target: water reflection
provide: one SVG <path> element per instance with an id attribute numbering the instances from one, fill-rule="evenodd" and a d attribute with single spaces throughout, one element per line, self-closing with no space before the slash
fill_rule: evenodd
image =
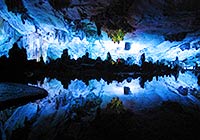
<path id="1" fill-rule="evenodd" d="M 129 75 L 127 78 L 121 81 L 114 80 L 110 81 L 105 81 L 102 77 L 100 80 L 95 79 L 87 80 L 87 81 L 76 79 L 73 80 L 62 78 L 63 81 L 60 81 L 55 78 L 45 78 L 43 82 L 38 82 L 37 86 L 41 87 L 45 89 L 49 92 L 49 97 L 54 97 L 60 95 L 58 94 L 67 93 L 73 95 L 74 98 L 85 97 L 89 94 L 94 94 L 99 97 L 103 98 L 103 106 L 105 106 L 113 97 L 117 96 L 129 104 L 128 102 L 131 100 L 135 102 L 135 101 L 139 101 L 135 107 L 138 105 L 142 107 L 146 106 L 147 107 L 157 104 L 157 105 L 161 102 L 167 100 L 175 100 L 180 98 L 183 103 L 186 96 L 191 97 L 190 91 L 194 90 L 199 90 L 197 84 L 193 84 L 198 80 L 190 73 L 183 73 L 185 74 L 180 73 L 180 78 L 176 80 L 176 78 L 170 76 L 154 77 L 149 78 L 151 79 L 140 77 L 133 77 Z M 187 94 L 181 99 L 183 95 L 180 87 L 187 89 Z M 139 100 L 143 100 L 142 102 Z M 142 105 L 144 102 L 144 106 Z"/>
<path id="2" fill-rule="evenodd" d="M 163 77 L 161 78 L 168 77 L 172 77 L 176 82 L 178 79 L 179 74 L 180 72 L 178 71 L 176 71 L 172 73 L 162 73 L 162 72 L 158 75 L 159 74 L 154 75 L 153 73 L 144 73 L 130 72 L 110 73 L 106 73 L 98 75 L 88 75 L 87 77 L 87 73 L 81 73 L 79 76 L 75 75 L 70 75 L 66 76 L 66 77 L 61 74 L 57 74 L 49 75 L 48 76 L 49 81 L 51 79 L 56 79 L 62 83 L 63 87 L 67 89 L 72 80 L 79 80 L 83 81 L 86 85 L 89 85 L 89 82 L 94 79 L 98 81 L 99 81 L 103 80 L 109 84 L 113 82 L 113 81 L 124 82 L 122 81 L 127 81 L 127 83 L 131 82 L 133 80 L 139 80 L 139 84 L 141 88 L 144 88 L 146 82 L 150 82 L 154 79 L 158 81 L 159 77 Z M 42 77 L 39 79 L 32 79 L 34 80 L 29 79 L 28 82 L 36 85 L 37 81 L 40 81 L 42 85 L 43 82 L 47 77 Z"/>
<path id="3" fill-rule="evenodd" d="M 200 106 L 200 101 L 191 94 L 192 89 L 196 88 L 199 91 L 197 84 L 193 84 L 197 81 L 191 73 L 187 73 L 183 74 L 180 74 L 177 82 L 173 77 L 155 77 L 150 81 L 145 82 L 143 89 L 141 86 L 141 78 L 135 78 L 129 77 L 120 82 L 116 80 L 108 82 L 101 78 L 100 80 L 92 79 L 86 83 L 81 80 L 76 79 L 72 80 L 68 80 L 68 84 L 63 85 L 64 81 L 60 81 L 55 78 L 46 78 L 42 81 L 38 81 L 37 84 L 28 84 L 41 87 L 47 90 L 49 94 L 46 98 L 15 108 L 5 110 L 0 112 L 1 117 L 0 120 L 1 131 L 3 139 L 12 140 L 17 136 L 14 134 L 28 134 L 25 138 L 29 140 L 42 139 L 55 140 L 58 136 L 69 137 L 64 135 L 73 133 L 73 137 L 78 132 L 76 124 L 80 124 L 85 125 L 94 120 L 99 109 L 103 109 L 111 102 L 114 97 L 117 97 L 122 103 L 124 107 L 136 112 L 155 107 L 160 105 L 166 101 L 173 101 L 187 105 L 196 105 Z M 188 95 L 182 95 L 178 89 L 181 86 L 188 89 Z"/>

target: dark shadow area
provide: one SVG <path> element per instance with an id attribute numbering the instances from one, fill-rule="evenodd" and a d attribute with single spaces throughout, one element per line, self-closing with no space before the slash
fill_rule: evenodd
<path id="1" fill-rule="evenodd" d="M 195 108 L 190 108 L 184 107 L 179 104 L 175 102 L 163 102 L 162 105 L 157 108 L 151 110 L 151 109 L 140 114 L 134 113 L 127 110 L 121 113 L 114 113 L 110 110 L 101 110 L 93 122 L 91 122 L 90 126 L 84 129 L 86 132 L 85 139 L 101 139 L 106 138 L 111 139 L 115 136 L 118 139 L 127 139 L 133 138 L 138 140 L 151 139 L 165 140 L 174 139 L 189 139 L 194 138 L 198 130 L 200 121 L 199 117 L 200 115 L 199 110 Z"/>
<path id="2" fill-rule="evenodd" d="M 60 139 L 75 140 L 90 140 L 115 139 L 120 140 L 122 139 L 127 140 L 131 139 L 144 140 L 173 140 L 184 139 L 188 140 L 191 139 L 195 139 L 198 134 L 198 130 L 200 129 L 200 112 L 199 108 L 184 106 L 176 102 L 172 102 L 166 101 L 156 108 L 147 110 L 143 110 L 142 112 L 138 113 L 124 108 L 122 104 L 118 106 L 116 104 L 121 101 L 117 99 L 112 99 L 118 102 L 110 102 L 105 109 L 97 109 L 96 115 L 94 119 L 88 122 L 85 121 L 78 118 L 70 119 L 64 123 L 63 128 L 57 127 L 58 130 L 55 136 L 54 140 Z M 25 121 L 24 127 L 16 129 L 13 133 L 11 139 L 14 140 L 20 139 L 23 140 L 27 140 L 32 126 L 33 122 Z M 77 110 L 77 111 L 81 112 L 81 109 Z"/>
<path id="3" fill-rule="evenodd" d="M 0 83 L 0 111 L 10 107 L 15 107 L 24 105 L 30 102 L 33 102 L 39 99 L 45 98 L 48 94 L 48 92 L 47 91 L 43 89 L 38 87 L 30 86 L 22 84 L 12 83 Z"/>
<path id="4" fill-rule="evenodd" d="M 42 61 L 40 62 L 36 62 L 36 60 L 27 60 L 27 56 L 26 51 L 24 48 L 19 48 L 16 42 L 11 49 L 9 51 L 9 58 L 8 58 L 5 56 L 1 56 L 0 59 L 0 65 L 1 69 L 0 72 L 1 82 L 11 82 L 27 84 L 28 82 L 35 83 L 38 81 L 36 80 L 41 80 L 44 78 L 45 74 L 44 75 L 46 65 Z"/>

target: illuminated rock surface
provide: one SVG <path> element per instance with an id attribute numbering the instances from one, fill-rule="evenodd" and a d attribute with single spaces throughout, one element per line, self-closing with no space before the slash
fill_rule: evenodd
<path id="1" fill-rule="evenodd" d="M 54 0 L 20 0 L 23 4 L 21 8 L 13 9 L 9 9 L 5 3 L 6 0 L 0 0 L 0 56 L 4 55 L 8 56 L 9 50 L 15 42 L 21 47 L 26 48 L 28 60 L 35 59 L 39 61 L 41 56 L 47 64 L 50 60 L 60 58 L 64 49 L 68 49 L 68 53 L 71 59 L 77 60 L 88 52 L 90 58 L 95 58 L 99 57 L 103 60 L 105 60 L 109 51 L 114 61 L 120 58 L 129 59 L 128 63 L 133 64 L 140 64 L 140 57 L 144 52 L 147 61 L 155 63 L 158 59 L 163 64 L 179 63 L 175 61 L 177 56 L 182 68 L 191 70 L 184 73 L 179 73 L 178 79 L 172 76 L 155 77 L 151 80 L 145 82 L 141 89 L 141 78 L 131 79 L 125 79 L 121 82 L 114 80 L 109 82 L 102 79 L 95 80 L 91 80 L 87 83 L 77 79 L 67 79 L 67 77 L 62 77 L 63 82 L 53 78 L 46 78 L 35 83 L 28 83 L 31 85 L 42 88 L 48 91 L 48 96 L 44 98 L 31 103 L 18 107 L 4 110 L 0 112 L 0 135 L 3 140 L 14 140 L 16 139 L 27 140 L 85 139 L 112 139 L 115 137 L 122 139 L 194 139 L 200 128 L 200 99 L 200 92 L 198 81 L 199 70 L 194 74 L 191 69 L 196 65 L 200 65 L 200 21 L 199 0 L 178 0 L 174 1 L 164 0 L 77 0 L 71 0 L 68 6 L 63 9 L 62 0 L 58 0 L 62 5 L 57 5 Z M 124 36 L 124 40 L 119 43 L 114 43 L 108 35 L 109 32 L 112 36 L 112 28 L 120 28 L 125 29 L 129 25 L 134 29 Z M 127 110 L 121 114 L 118 110 L 113 115 L 111 110 L 106 110 L 113 97 L 118 97 L 120 102 Z M 124 95 L 124 87 L 128 88 L 128 95 Z M 100 31 L 96 28 L 102 26 Z M 101 36 L 97 36 L 101 32 Z M 61 73 L 63 69 L 59 69 Z"/>
<path id="2" fill-rule="evenodd" d="M 32 1 L 22 0 L 24 7 L 27 11 L 22 14 L 16 14 L 8 10 L 4 0 L 0 0 L 0 11 L 1 15 L 0 22 L 1 27 L 0 38 L 0 55 L 7 55 L 8 51 L 12 46 L 15 41 L 21 38 L 17 43 L 26 48 L 28 55 L 28 59 L 38 59 L 41 55 L 46 62 L 50 58 L 55 59 L 60 57 L 63 49 L 68 48 L 71 57 L 76 59 L 82 56 L 87 52 L 89 52 L 91 58 L 97 58 L 99 55 L 102 59 L 106 59 L 106 53 L 110 52 L 114 60 L 121 58 L 127 59 L 128 57 L 132 57 L 135 59 L 135 63 L 138 63 L 138 57 L 143 53 L 154 61 L 164 59 L 170 61 L 175 60 L 176 56 L 178 56 L 185 66 L 193 66 L 195 62 L 199 63 L 199 18 L 199 1 L 191 0 L 193 1 L 178 1 L 172 2 L 160 0 L 153 1 L 137 0 L 133 1 L 129 0 L 124 1 L 124 3 L 117 0 L 110 1 L 100 0 L 96 1 L 90 0 L 83 1 L 71 0 L 69 7 L 58 10 L 53 9 L 47 0 L 40 0 Z M 103 27 L 101 37 L 94 35 L 97 31 L 95 24 L 90 21 L 91 17 L 98 15 L 105 12 L 107 10 L 107 15 L 114 15 L 118 19 L 111 18 L 110 20 L 115 22 L 125 15 L 125 21 L 135 28 L 135 30 L 125 35 L 124 41 L 121 41 L 120 44 L 114 43 L 108 37 L 104 29 L 109 28 L 106 23 Z M 108 9 L 117 3 L 122 4 L 128 9 L 121 9 L 122 13 L 116 12 L 114 7 L 113 9 Z M 131 49 L 129 50 L 124 49 L 127 41 L 131 43 Z M 108 22 L 105 18 L 101 17 L 104 23 Z M 189 44 L 186 50 L 183 46 L 184 44 Z M 75 20 L 80 20 L 81 24 L 77 24 Z M 26 18 L 22 17 L 26 14 Z"/>

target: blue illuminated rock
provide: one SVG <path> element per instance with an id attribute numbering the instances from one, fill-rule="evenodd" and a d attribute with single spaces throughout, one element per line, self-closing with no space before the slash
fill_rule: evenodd
<path id="1" fill-rule="evenodd" d="M 181 86 L 177 89 L 178 91 L 181 95 L 186 96 L 188 93 L 188 88 L 183 88 L 185 87 Z"/>
<path id="2" fill-rule="evenodd" d="M 190 43 L 185 43 L 181 45 L 180 44 L 180 48 L 183 52 L 185 50 L 189 50 L 190 48 Z"/>
<path id="3" fill-rule="evenodd" d="M 192 45 L 192 48 L 195 48 L 197 51 L 200 47 L 200 41 L 196 42 Z"/>
<path id="4" fill-rule="evenodd" d="M 105 9 L 108 7 L 114 5 L 113 1 L 107 0 L 100 0 L 94 5 L 93 0 L 82 1 L 74 0 L 70 0 L 70 5 L 60 11 L 48 0 L 43 1 L 39 0 L 32 1 L 28 0 L 21 0 L 24 6 L 15 6 L 21 8 L 18 12 L 20 13 L 13 12 L 14 9 L 7 7 L 5 0 L 0 0 L 0 56 L 4 55 L 8 56 L 8 51 L 17 40 L 18 46 L 27 49 L 27 58 L 39 60 L 42 55 L 45 63 L 50 59 L 55 59 L 61 56 L 62 51 L 67 48 L 69 51 L 70 58 L 78 59 L 83 56 L 86 52 L 90 52 L 91 58 L 95 59 L 99 56 L 103 61 L 106 57 L 106 52 L 110 52 L 114 61 L 118 58 L 128 59 L 126 58 L 130 57 L 134 58 L 134 63 L 138 63 L 138 58 L 142 53 L 146 53 L 146 58 L 150 57 L 154 60 L 166 59 L 168 61 L 174 60 L 176 56 L 179 56 L 180 61 L 195 55 L 198 53 L 199 45 L 199 40 L 198 36 L 199 28 L 199 14 L 195 14 L 199 7 L 199 1 L 174 1 L 173 6 L 181 5 L 181 9 L 171 9 L 171 4 L 163 0 L 156 0 L 154 4 L 150 1 L 141 0 L 140 2 L 130 3 L 124 12 L 128 11 L 126 14 L 129 24 L 135 28 L 135 31 L 129 33 L 124 36 L 124 40 L 120 42 L 120 44 L 113 43 L 106 31 L 106 20 L 111 20 L 113 23 L 113 18 L 102 20 L 103 16 L 99 18 L 105 26 L 101 32 L 101 36 L 97 36 L 97 28 L 91 17 L 108 10 Z M 117 12 L 119 16 L 114 16 L 117 21 L 121 21 L 120 15 L 125 13 L 121 12 Z M 196 60 L 184 64 L 187 66 L 193 66 Z M 181 46 L 186 43 L 190 43 L 190 48 L 187 46 Z M 117 11 L 111 11 L 114 9 L 109 9 L 111 13 Z M 159 7 L 165 7 L 164 11 Z M 180 52 L 180 46 L 183 51 Z M 74 21 L 78 21 L 79 25 Z M 84 5 L 84 8 L 79 8 Z M 188 14 L 187 9 L 190 9 Z M 21 10 L 26 9 L 25 11 Z"/>
<path id="5" fill-rule="evenodd" d="M 124 94 L 127 95 L 131 93 L 130 88 L 125 86 L 124 89 Z"/>
<path id="6" fill-rule="evenodd" d="M 128 50 L 132 49 L 131 48 L 131 43 L 129 42 L 125 42 L 125 48 L 123 49 Z"/>

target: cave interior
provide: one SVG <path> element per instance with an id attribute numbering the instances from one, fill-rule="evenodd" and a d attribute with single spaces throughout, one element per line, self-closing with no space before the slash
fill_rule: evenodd
<path id="1" fill-rule="evenodd" d="M 110 139 L 160 139 L 164 140 L 181 139 L 195 139 L 200 127 L 200 0 L 194 0 L 68 0 L 0 0 L 0 140 L 46 140 L 67 139 L 71 140 Z"/>

